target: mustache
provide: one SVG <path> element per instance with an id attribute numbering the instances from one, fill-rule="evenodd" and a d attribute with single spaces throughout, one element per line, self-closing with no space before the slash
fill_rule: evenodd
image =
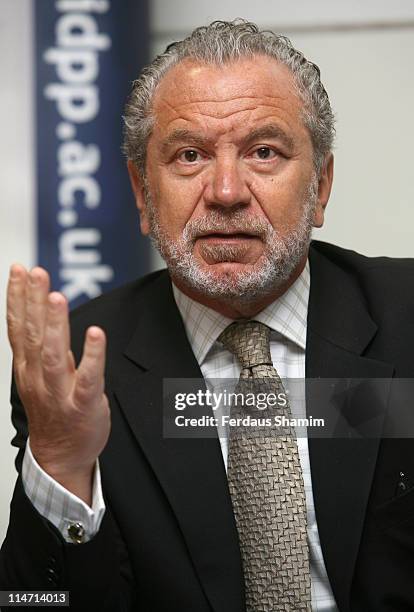
<path id="1" fill-rule="evenodd" d="M 189 221 L 184 229 L 183 238 L 193 241 L 203 236 L 214 233 L 243 233 L 262 238 L 264 238 L 271 232 L 275 230 L 269 222 L 265 219 L 250 215 L 240 211 L 225 214 L 214 211 L 205 216 Z"/>

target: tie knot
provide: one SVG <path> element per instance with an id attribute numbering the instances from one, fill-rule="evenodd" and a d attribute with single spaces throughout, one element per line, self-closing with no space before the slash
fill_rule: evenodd
<path id="1" fill-rule="evenodd" d="M 224 346 L 236 356 L 242 368 L 251 368 L 260 365 L 273 365 L 270 350 L 270 328 L 264 324 L 257 321 L 252 320 L 250 321 L 234 322 L 225 329 L 220 335 L 218 339 Z"/>

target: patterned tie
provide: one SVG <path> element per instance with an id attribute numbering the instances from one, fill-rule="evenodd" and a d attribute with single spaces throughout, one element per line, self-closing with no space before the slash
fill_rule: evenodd
<path id="1" fill-rule="evenodd" d="M 283 429 L 283 435 L 275 428 L 236 427 L 230 434 L 228 460 L 228 482 L 238 531 L 244 571 L 247 612 L 311 611 L 309 556 L 307 538 L 306 500 L 302 473 L 294 429 L 289 426 Z M 270 351 L 270 328 L 256 320 L 231 323 L 219 337 L 219 341 L 238 358 L 242 368 L 236 391 L 246 394 L 249 390 L 286 395 L 282 382 L 272 362 Z M 292 418 L 289 403 L 282 407 L 266 407 L 264 411 L 251 413 L 251 417 L 270 418 L 273 422 L 276 415 Z M 231 416 L 240 415 L 245 417 L 249 409 L 232 406 Z"/>

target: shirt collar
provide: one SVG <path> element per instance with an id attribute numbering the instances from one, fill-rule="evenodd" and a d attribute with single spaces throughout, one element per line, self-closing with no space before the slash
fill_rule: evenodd
<path id="1" fill-rule="evenodd" d="M 307 262 L 302 273 L 283 295 L 269 305 L 253 318 L 263 323 L 304 350 L 306 346 L 307 317 L 310 285 L 310 277 L 309 260 Z M 173 293 L 185 327 L 187 335 L 198 363 L 201 365 L 221 332 L 234 321 L 226 317 L 214 310 L 188 297 L 173 284 Z"/>

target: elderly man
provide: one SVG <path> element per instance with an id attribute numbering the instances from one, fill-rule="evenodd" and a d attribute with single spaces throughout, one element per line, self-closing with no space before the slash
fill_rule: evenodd
<path id="1" fill-rule="evenodd" d="M 9 530 L 2 549 L 0 572 L 2 589 L 69 589 L 72 609 L 127 611 L 258 612 L 306 610 L 376 612 L 414 609 L 414 488 L 414 450 L 410 440 L 379 440 L 387 409 L 377 401 L 372 435 L 364 439 L 357 430 L 372 415 L 369 397 L 357 403 L 346 393 L 337 398 L 338 423 L 335 438 L 297 437 L 292 427 L 279 436 L 270 431 L 261 434 L 182 438 L 163 435 L 163 379 L 225 378 L 265 382 L 283 394 L 282 378 L 369 378 L 414 377 L 413 263 L 369 258 L 325 244 L 310 241 L 312 227 L 321 227 L 333 180 L 333 114 L 317 67 L 282 38 L 241 20 L 199 28 L 155 59 L 134 84 L 126 112 L 125 148 L 143 235 L 151 236 L 169 268 L 103 296 L 72 313 L 70 340 L 66 298 L 49 290 L 48 273 L 37 267 L 29 273 L 17 264 L 11 270 L 8 299 L 9 334 L 14 356 L 13 416 L 17 435 L 19 477 L 13 497 Z M 307 414 L 329 417 L 330 408 L 308 394 Z M 282 415 L 293 414 L 287 401 Z"/>

